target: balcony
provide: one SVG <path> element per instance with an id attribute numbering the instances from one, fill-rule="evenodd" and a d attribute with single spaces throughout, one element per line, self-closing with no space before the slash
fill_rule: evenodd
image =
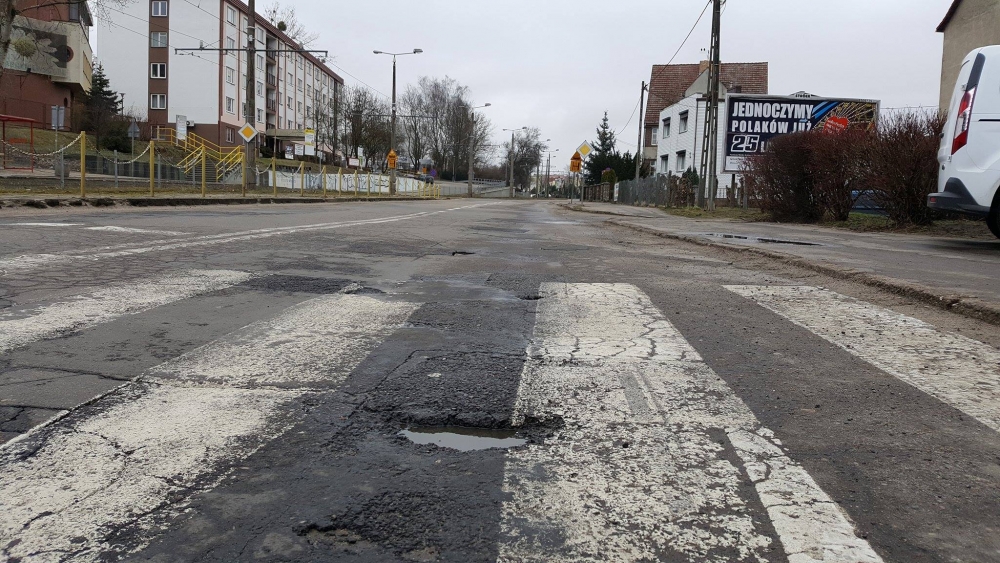
<path id="1" fill-rule="evenodd" d="M 268 86 L 274 88 L 278 87 L 277 86 L 277 79 L 275 75 L 268 74 L 266 80 Z"/>
<path id="2" fill-rule="evenodd" d="M 278 54 L 276 50 L 272 49 L 267 49 L 266 52 L 266 57 L 273 62 L 277 62 L 277 58 Z"/>
<path id="3" fill-rule="evenodd" d="M 276 113 L 277 104 L 276 100 L 268 99 L 266 102 L 266 108 L 269 113 Z"/>

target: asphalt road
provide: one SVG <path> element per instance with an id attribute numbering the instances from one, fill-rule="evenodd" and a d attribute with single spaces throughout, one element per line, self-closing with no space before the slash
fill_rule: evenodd
<path id="1" fill-rule="evenodd" d="M 77 209 L 0 212 L 0 528 L 0 561 L 397 561 L 986 562 L 1000 559 L 1000 328 L 754 256 L 735 261 L 710 249 L 636 233 L 546 202 L 456 200 L 183 209 Z"/>

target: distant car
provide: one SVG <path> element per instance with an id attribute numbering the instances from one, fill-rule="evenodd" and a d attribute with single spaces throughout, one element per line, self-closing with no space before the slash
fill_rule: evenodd
<path id="1" fill-rule="evenodd" d="M 972 51 L 964 60 L 953 94 L 938 154 L 940 166 L 938 192 L 928 195 L 928 206 L 935 209 L 950 211 L 986 218 L 989 229 L 1000 239 L 1000 196 L 997 191 L 1000 186 L 1000 46 L 989 46 Z"/>

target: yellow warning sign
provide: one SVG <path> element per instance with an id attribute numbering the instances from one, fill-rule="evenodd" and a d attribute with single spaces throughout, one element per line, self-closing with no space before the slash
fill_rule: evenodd
<path id="1" fill-rule="evenodd" d="M 582 158 L 580 153 L 577 151 L 571 159 L 570 172 L 575 173 L 580 173 L 582 166 Z"/>

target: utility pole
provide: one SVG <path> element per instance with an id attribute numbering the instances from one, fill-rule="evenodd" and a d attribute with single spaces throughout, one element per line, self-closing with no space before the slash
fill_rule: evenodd
<path id="1" fill-rule="evenodd" d="M 391 118 L 391 150 L 396 152 L 396 126 L 397 112 L 396 89 L 397 80 L 396 63 L 396 56 L 393 55 L 392 95 Z M 396 195 L 396 188 L 397 182 L 396 169 L 394 166 L 390 171 L 389 194 L 392 196 Z"/>
<path id="2" fill-rule="evenodd" d="M 708 189 L 708 196 L 707 209 L 714 211 L 717 188 L 718 123 L 721 61 L 720 50 L 721 20 L 722 5 L 725 0 L 713 0 L 713 18 L 708 83 L 709 87 L 702 152 L 701 175 L 698 197 L 699 207 L 705 207 L 705 190 Z"/>
<path id="3" fill-rule="evenodd" d="M 474 169 L 475 145 L 475 123 L 476 121 L 474 109 L 470 109 L 471 120 L 470 118 L 471 126 L 469 141 L 468 168 L 468 197 L 472 198 L 474 195 L 473 185 Z"/>
<path id="4" fill-rule="evenodd" d="M 551 151 L 548 155 L 547 162 L 545 179 L 546 195 L 548 195 L 549 188 L 550 184 L 551 160 Z"/>
<path id="5" fill-rule="evenodd" d="M 509 172 L 510 180 L 510 197 L 514 199 L 514 169 L 515 147 L 515 132 L 512 132 L 511 144 Z"/>
<path id="6" fill-rule="evenodd" d="M 245 117 L 247 123 L 251 123 L 256 131 L 257 126 L 256 113 L 256 71 L 255 67 L 256 57 L 256 21 L 255 0 L 248 0 L 248 9 L 247 48 L 246 52 L 247 60 L 247 65 Z M 257 182 L 256 173 L 256 148 L 251 147 L 251 142 L 245 142 L 245 164 L 244 177 L 247 181 L 243 184 L 251 189 L 255 187 Z M 257 141 L 256 136 L 252 141 Z"/>
<path id="7" fill-rule="evenodd" d="M 641 170 L 641 166 L 644 159 L 643 135 L 644 131 L 644 106 L 644 95 L 647 89 L 646 83 L 643 80 L 641 89 L 640 100 L 638 134 L 636 161 L 635 181 L 639 181 Z"/>

